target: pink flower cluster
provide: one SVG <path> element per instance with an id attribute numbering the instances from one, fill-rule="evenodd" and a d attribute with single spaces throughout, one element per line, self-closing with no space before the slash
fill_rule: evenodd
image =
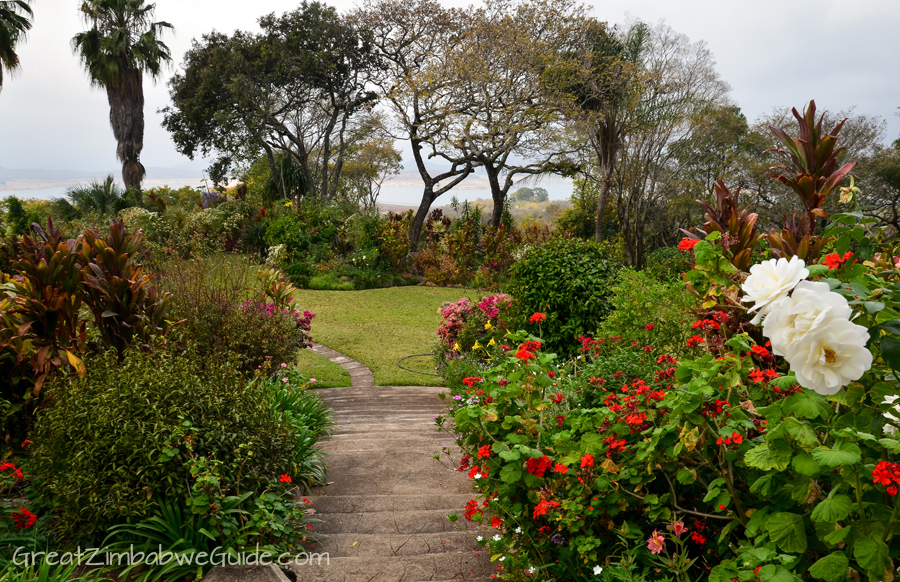
<path id="1" fill-rule="evenodd" d="M 479 308 L 489 321 L 498 318 L 501 307 L 508 307 L 512 302 L 511 298 L 505 294 L 498 294 L 493 296 L 485 297 L 478 305 Z"/>
<path id="2" fill-rule="evenodd" d="M 310 346 L 312 341 L 310 333 L 311 329 L 311 322 L 315 315 L 307 310 L 300 312 L 285 308 L 279 307 L 274 303 L 257 300 L 247 300 L 242 305 L 243 311 L 254 311 L 266 317 L 278 317 L 289 318 L 293 320 L 302 338 L 299 342 L 299 348 L 305 348 Z"/>
<path id="3" fill-rule="evenodd" d="M 463 327 L 465 323 L 465 317 L 473 311 L 473 307 L 469 299 L 464 297 L 455 303 L 449 303 L 442 307 L 440 311 L 443 320 L 437 331 L 438 335 L 444 343 L 451 345 L 454 343 L 459 332 Z"/>

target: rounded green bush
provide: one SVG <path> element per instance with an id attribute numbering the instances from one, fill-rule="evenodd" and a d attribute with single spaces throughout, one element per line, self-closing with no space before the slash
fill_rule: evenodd
<path id="1" fill-rule="evenodd" d="M 85 360 L 87 372 L 84 378 L 74 376 L 58 379 L 47 386 L 48 404 L 40 413 L 32 437 L 34 443 L 30 465 L 31 487 L 28 497 L 42 510 L 56 514 L 66 538 L 100 540 L 112 525 L 125 522 L 132 523 L 151 516 L 163 500 L 185 499 L 191 488 L 190 466 L 185 439 L 192 439 L 194 457 L 206 457 L 223 463 L 223 490 L 236 494 L 266 488 L 282 474 L 294 472 L 296 435 L 282 415 L 273 413 L 265 388 L 259 383 L 248 383 L 228 361 L 207 361 L 202 371 L 196 357 L 165 351 L 151 353 L 129 352 L 121 364 L 111 352 Z"/>
<path id="2" fill-rule="evenodd" d="M 565 355 L 572 355 L 579 347 L 578 336 L 593 334 L 600 322 L 611 310 L 608 300 L 618 265 L 610 260 L 611 253 L 606 245 L 579 239 L 554 239 L 542 245 L 530 248 L 519 261 L 512 266 L 506 289 L 515 299 L 514 305 L 524 325 L 533 312 L 543 312 L 548 318 L 540 326 L 528 324 L 528 329 L 536 334 L 540 333 L 547 349 Z"/>

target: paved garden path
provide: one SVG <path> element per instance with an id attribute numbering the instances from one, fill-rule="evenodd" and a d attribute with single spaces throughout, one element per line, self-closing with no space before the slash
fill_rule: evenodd
<path id="1" fill-rule="evenodd" d="M 313 343 L 311 347 L 312 351 L 327 358 L 333 362 L 338 364 L 347 371 L 351 379 L 351 386 L 355 388 L 374 387 L 374 377 L 369 368 L 357 361 L 321 344 Z"/>
<path id="2" fill-rule="evenodd" d="M 437 430 L 432 418 L 446 409 L 436 387 L 375 387 L 367 367 L 321 345 L 312 349 L 348 369 L 354 387 L 324 389 L 318 392 L 332 408 L 337 425 L 331 438 L 320 443 L 327 454 L 329 485 L 314 492 L 312 506 L 323 523 L 314 524 L 314 532 L 320 540 L 311 551 L 329 554 L 329 564 L 293 566 L 298 582 L 371 582 L 487 580 L 497 571 L 484 550 L 475 544 L 472 535 L 490 535 L 462 519 L 456 525 L 446 520 L 449 512 L 461 513 L 466 501 L 474 497 L 466 475 L 433 458 L 444 447 L 454 447 L 451 435 Z"/>

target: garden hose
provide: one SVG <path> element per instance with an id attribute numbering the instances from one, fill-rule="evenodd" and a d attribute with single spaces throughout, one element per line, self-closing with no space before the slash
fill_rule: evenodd
<path id="1" fill-rule="evenodd" d="M 397 361 L 397 366 L 402 369 L 414 373 L 428 375 L 436 376 L 440 377 L 440 374 L 431 373 L 427 372 L 422 372 L 410 369 L 403 366 L 400 362 L 410 358 L 417 357 L 433 357 L 433 354 L 430 353 L 426 354 L 418 354 L 406 356 L 402 358 Z"/>

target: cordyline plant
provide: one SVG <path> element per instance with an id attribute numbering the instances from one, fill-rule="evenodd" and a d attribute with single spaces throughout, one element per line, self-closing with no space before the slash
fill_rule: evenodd
<path id="1" fill-rule="evenodd" d="M 793 189 L 803 202 L 806 216 L 798 219 L 796 211 L 791 218 L 786 218 L 786 225 L 779 233 L 773 229 L 766 237 L 776 257 L 790 257 L 795 255 L 805 260 L 813 260 L 819 256 L 824 241 L 814 234 L 816 218 L 827 218 L 829 214 L 821 207 L 829 193 L 837 187 L 855 166 L 855 161 L 837 168 L 837 157 L 845 148 L 835 148 L 839 132 L 846 120 L 842 121 L 826 135 L 822 127 L 822 116 L 817 122 L 815 118 L 816 108 L 814 100 L 810 102 L 802 117 L 795 108 L 791 111 L 799 123 L 799 136 L 794 140 L 783 130 L 769 125 L 770 132 L 784 146 L 771 150 L 782 156 L 788 165 L 770 167 L 780 172 L 766 175 Z"/>
<path id="2" fill-rule="evenodd" d="M 102 239 L 96 231 L 88 231 L 76 238 L 67 240 L 49 218 L 45 227 L 32 224 L 33 235 L 24 234 L 13 276 L 4 275 L 0 291 L 0 362 L 0 404 L 6 403 L 3 422 L 37 399 L 48 376 L 56 369 L 70 368 L 82 375 L 85 369 L 81 356 L 87 348 L 87 323 L 79 316 L 83 305 L 91 312 L 104 344 L 116 349 L 120 359 L 126 348 L 133 345 L 147 348 L 153 339 L 165 333 L 168 295 L 160 295 L 151 283 L 154 275 L 144 274 L 138 261 L 141 253 L 142 232 L 127 234 L 123 220 L 111 223 L 109 236 Z"/>
<path id="3" fill-rule="evenodd" d="M 727 250 L 731 253 L 730 262 L 741 271 L 747 271 L 751 265 L 753 250 L 762 238 L 755 225 L 759 215 L 738 207 L 740 192 L 742 186 L 738 186 L 733 193 L 727 188 L 723 180 L 719 179 L 714 185 L 717 204 L 715 209 L 705 202 L 697 201 L 706 211 L 704 217 L 706 221 L 702 228 L 691 228 L 702 235 L 702 238 L 686 230 L 682 229 L 689 239 L 704 240 L 709 233 L 719 231 L 722 235 L 722 244 L 727 246 Z"/>
<path id="4" fill-rule="evenodd" d="M 130 235 L 126 231 L 124 221 L 120 219 L 109 226 L 110 235 L 102 240 L 96 231 L 84 231 L 80 257 L 82 261 L 83 282 L 81 291 L 105 343 L 115 348 L 120 361 L 128 347 L 134 344 L 147 349 L 152 340 L 163 335 L 168 325 L 164 317 L 168 308 L 169 294 L 159 294 L 156 287 L 150 284 L 157 275 L 144 273 L 142 266 L 136 261 L 140 258 L 143 233 L 139 231 Z"/>
<path id="5" fill-rule="evenodd" d="M 83 301 L 80 292 L 81 278 L 76 249 L 80 239 L 66 240 L 49 218 L 45 229 L 37 224 L 32 225 L 35 236 L 23 235 L 19 259 L 15 264 L 17 271 L 16 277 L 7 277 L 3 288 L 6 296 L 0 304 L 3 314 L 0 346 L 4 349 L 6 359 L 14 361 L 13 368 L 29 361 L 35 373 L 30 395 L 38 396 L 44 381 L 53 368 L 71 365 L 81 372 L 83 365 L 77 354 L 82 351 L 86 340 L 85 322 L 79 320 L 79 311 Z M 23 393 L 14 393 L 19 398 L 30 397 Z M 16 378 L 10 378 L 11 386 Z"/>

